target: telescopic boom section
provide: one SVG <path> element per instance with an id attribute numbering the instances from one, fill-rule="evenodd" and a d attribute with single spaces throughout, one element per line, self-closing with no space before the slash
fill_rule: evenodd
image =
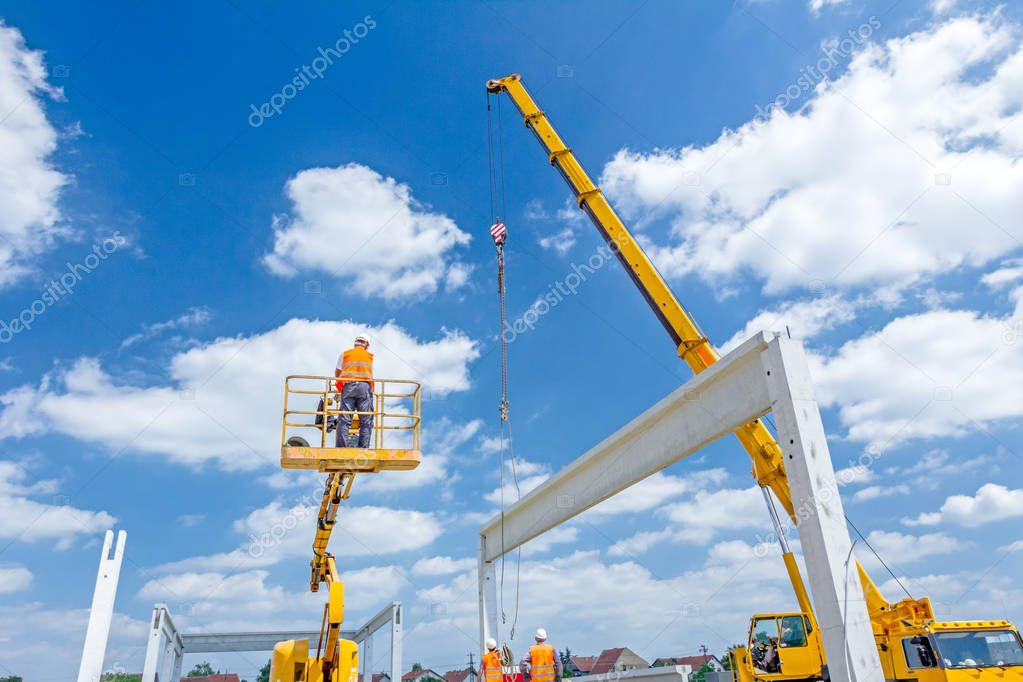
<path id="1" fill-rule="evenodd" d="M 533 132 L 548 154 L 550 162 L 560 173 L 574 193 L 579 207 L 584 210 L 616 256 L 672 339 L 679 355 L 696 374 L 701 372 L 719 359 L 719 354 L 676 298 L 645 253 L 625 226 L 599 188 L 593 182 L 525 88 L 519 75 L 515 74 L 504 78 L 489 81 L 486 86 L 489 93 L 507 93 L 522 115 L 526 126 Z M 738 429 L 736 435 L 752 459 L 754 476 L 761 485 L 769 487 L 791 518 L 796 519 L 779 445 L 759 419 Z"/>

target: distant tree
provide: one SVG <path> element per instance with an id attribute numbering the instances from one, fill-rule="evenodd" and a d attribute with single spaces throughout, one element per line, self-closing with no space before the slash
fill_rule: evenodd
<path id="1" fill-rule="evenodd" d="M 729 650 L 726 650 L 724 654 L 720 659 L 723 667 L 726 671 L 732 671 L 732 661 L 729 655 Z"/>
<path id="2" fill-rule="evenodd" d="M 0 678 L 0 682 L 23 682 L 23 677 L 16 675 L 11 675 Z"/>
<path id="3" fill-rule="evenodd" d="M 420 662 L 419 664 L 418 662 L 412 665 L 412 671 L 419 671 L 423 669 L 423 667 Z"/>
<path id="4" fill-rule="evenodd" d="M 120 672 L 106 672 L 101 678 L 101 682 L 141 682 L 142 674 L 138 673 L 133 674 Z"/>
<path id="5" fill-rule="evenodd" d="M 220 671 L 215 671 L 209 662 L 203 661 L 193 667 L 191 671 L 187 675 L 187 677 L 202 677 L 215 674 Z"/>
<path id="6" fill-rule="evenodd" d="M 563 651 L 558 653 L 562 666 L 562 678 L 569 678 L 573 676 L 570 669 L 571 663 L 571 654 L 570 650 L 567 646 Z"/>
<path id="7" fill-rule="evenodd" d="M 691 678 L 690 677 L 691 682 L 704 682 L 706 673 L 714 671 L 712 667 L 709 663 L 705 663 L 697 672 L 693 674 Z"/>
<path id="8" fill-rule="evenodd" d="M 266 664 L 261 668 L 257 677 L 257 682 L 269 682 L 270 668 L 270 660 L 268 660 Z"/>

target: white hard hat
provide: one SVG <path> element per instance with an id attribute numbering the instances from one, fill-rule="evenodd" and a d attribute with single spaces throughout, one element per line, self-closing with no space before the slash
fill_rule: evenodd
<path id="1" fill-rule="evenodd" d="M 370 338 L 364 334 L 360 334 L 355 337 L 355 343 L 364 342 L 367 346 L 370 345 Z"/>
<path id="2" fill-rule="evenodd" d="M 486 646 L 488 650 L 493 650 L 497 648 L 497 642 L 493 637 L 487 638 L 486 642 Z"/>
<path id="3" fill-rule="evenodd" d="M 535 639 L 539 641 L 543 641 L 547 639 L 547 631 L 543 628 L 537 628 L 535 635 Z"/>

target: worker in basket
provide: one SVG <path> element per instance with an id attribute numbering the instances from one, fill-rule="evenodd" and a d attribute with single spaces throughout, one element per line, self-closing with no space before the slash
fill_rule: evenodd
<path id="1" fill-rule="evenodd" d="M 340 413 L 338 417 L 336 443 L 337 447 L 352 447 L 369 448 L 373 425 L 374 398 L 373 393 L 373 355 L 369 351 L 370 341 L 368 336 L 361 334 L 354 339 L 354 347 L 346 351 L 339 357 L 335 373 L 336 383 L 340 396 Z M 349 434 L 354 412 L 359 412 L 359 431 L 357 445 L 351 442 Z"/>
<path id="2" fill-rule="evenodd" d="M 525 675 L 528 669 L 531 682 L 552 682 L 561 679 L 563 673 L 562 664 L 553 647 L 547 643 L 547 634 L 545 629 L 539 627 L 535 634 L 535 644 L 531 646 L 526 654 L 520 662 L 520 671 Z"/>

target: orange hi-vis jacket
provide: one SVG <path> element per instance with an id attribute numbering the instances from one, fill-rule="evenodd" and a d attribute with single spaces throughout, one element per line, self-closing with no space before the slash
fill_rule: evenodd
<path id="1" fill-rule="evenodd" d="M 503 674 L 503 670 L 499 654 L 495 649 L 484 654 L 482 660 L 482 677 L 481 682 L 501 682 Z"/>
<path id="2" fill-rule="evenodd" d="M 530 677 L 532 682 L 552 682 L 556 679 L 555 668 L 555 650 L 551 645 L 544 643 L 539 643 L 530 647 L 529 651 L 530 655 Z"/>
<path id="3" fill-rule="evenodd" d="M 336 382 L 338 391 L 342 390 L 345 383 L 363 381 L 373 383 L 373 354 L 363 348 L 357 346 L 343 352 L 341 363 L 337 369 L 341 371 Z"/>

